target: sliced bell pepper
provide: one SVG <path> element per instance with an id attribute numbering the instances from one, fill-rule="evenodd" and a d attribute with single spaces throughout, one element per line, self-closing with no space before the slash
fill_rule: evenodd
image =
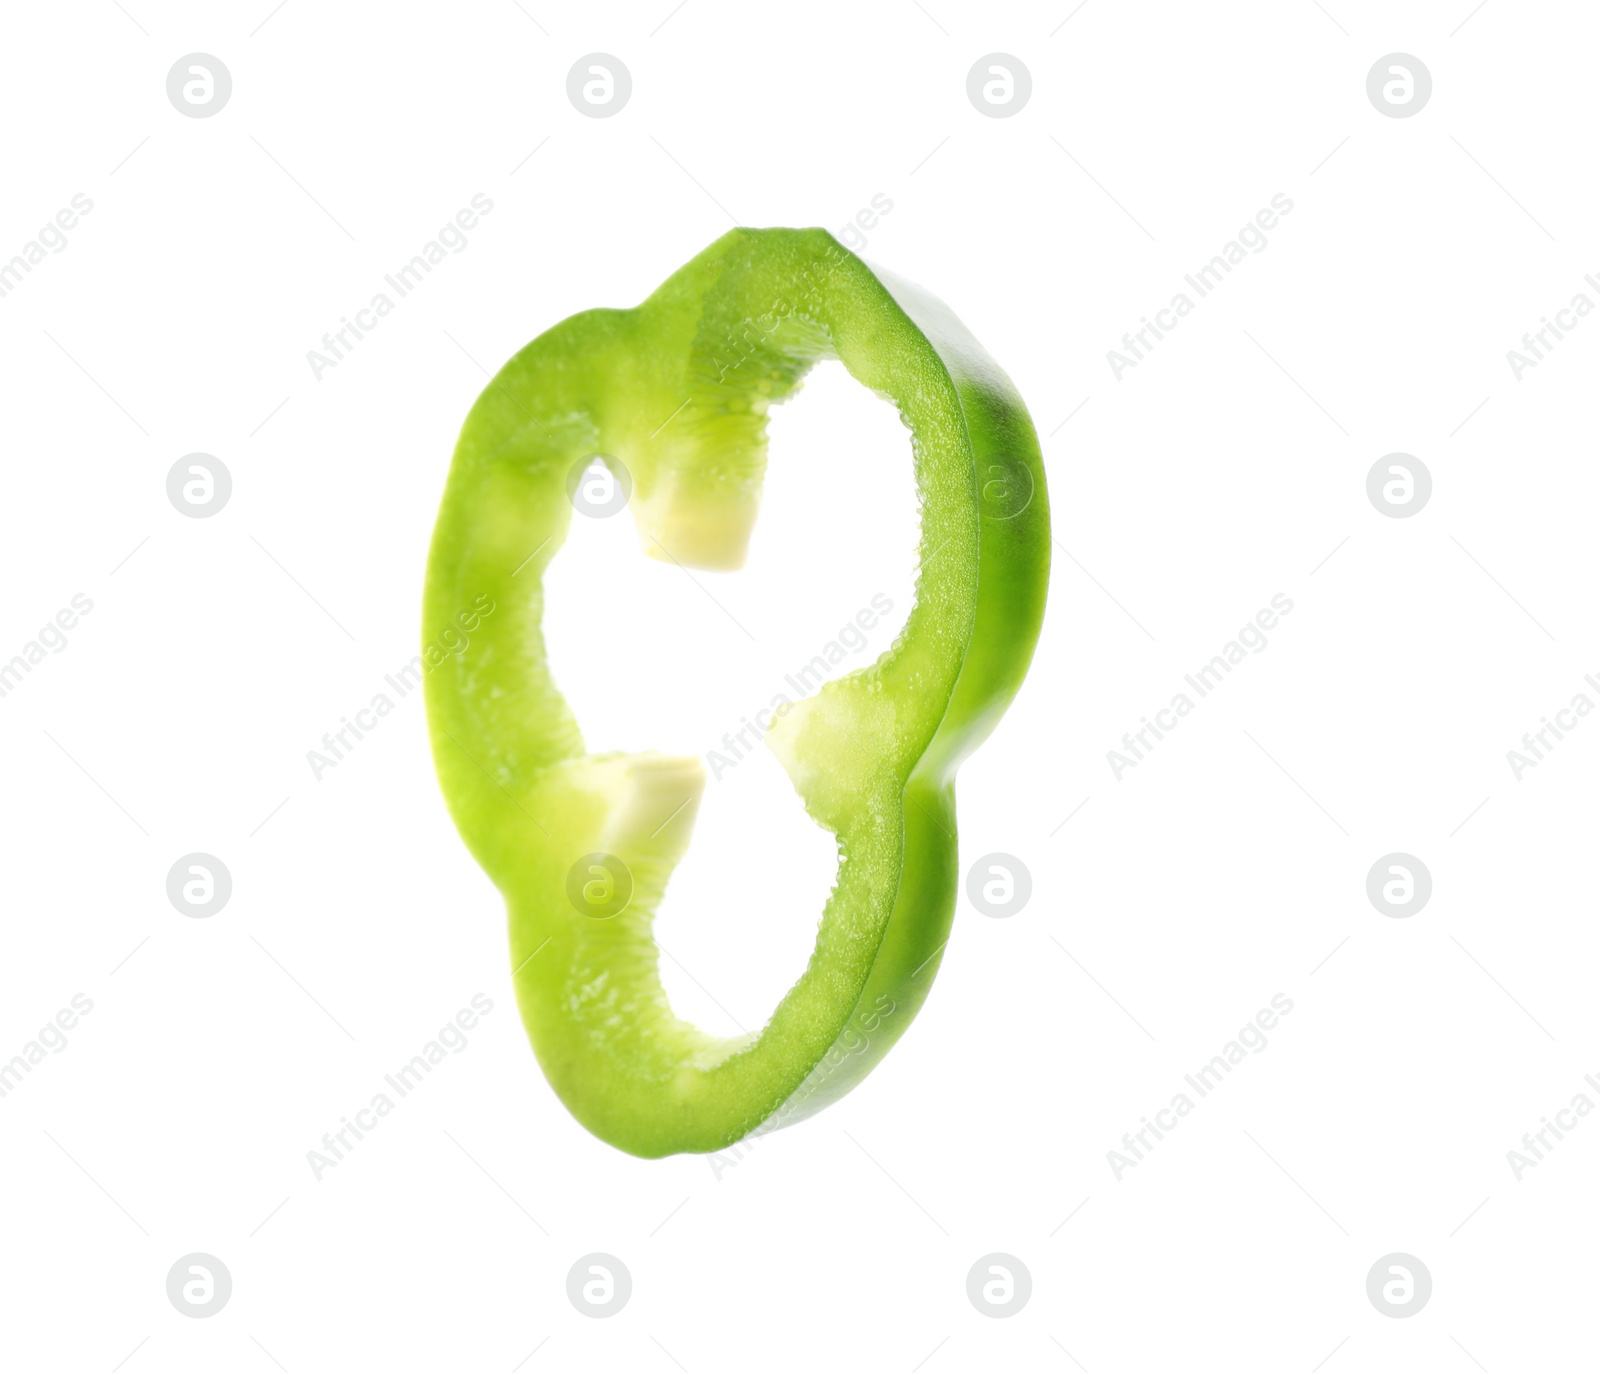
<path id="1" fill-rule="evenodd" d="M 547 330 L 502 368 L 469 411 L 456 448 L 432 543 L 425 596 L 426 693 L 434 757 L 442 790 L 465 843 L 507 900 L 514 984 L 525 1026 L 545 1074 L 574 1117 L 605 1142 L 642 1157 L 710 1151 L 813 1113 L 860 1082 L 905 1030 L 925 999 L 949 935 L 958 886 L 954 777 L 959 761 L 990 733 L 1023 680 L 1042 619 L 1051 546 L 1044 474 L 1033 423 L 1010 381 L 942 302 L 859 259 L 822 230 L 735 229 L 694 258 L 637 308 L 587 310 Z M 873 664 L 829 683 L 779 716 L 766 737 L 814 820 L 835 835 L 841 860 L 809 963 L 759 1033 L 719 1039 L 675 1015 L 662 988 L 651 924 L 670 875 L 687 848 L 705 778 L 699 758 L 586 752 L 574 713 L 553 682 L 541 630 L 544 572 L 569 529 L 569 476 L 597 454 L 632 480 L 630 504 L 644 553 L 692 567 L 726 570 L 742 565 L 762 491 L 768 414 L 821 358 L 838 358 L 855 379 L 894 402 L 910 433 L 922 517 L 915 604 L 897 641 Z M 455 653 L 457 616 L 486 597 L 496 609 Z"/>

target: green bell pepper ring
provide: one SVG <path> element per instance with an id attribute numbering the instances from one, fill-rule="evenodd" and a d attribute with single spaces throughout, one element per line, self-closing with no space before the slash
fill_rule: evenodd
<path id="1" fill-rule="evenodd" d="M 863 262 L 822 230 L 735 230 L 713 243 L 635 309 L 597 309 L 572 316 L 535 339 L 503 368 L 472 406 L 457 444 L 430 551 L 423 627 L 428 715 L 439 782 L 464 841 L 507 900 L 513 977 L 523 1020 L 545 1074 L 573 1115 L 599 1138 L 640 1157 L 711 1151 L 816 1111 L 860 1082 L 909 1025 L 927 994 L 949 934 L 958 886 L 954 777 L 959 761 L 988 735 L 1022 682 L 1042 623 L 1051 546 L 1044 474 L 1033 423 L 1008 378 L 939 300 Z M 569 482 L 597 455 L 632 482 L 630 503 L 644 553 L 695 568 L 739 568 L 760 502 L 767 414 L 820 358 L 838 358 L 855 379 L 894 402 L 910 432 L 922 518 L 915 602 L 900 637 L 874 664 L 827 684 L 777 718 L 766 737 L 814 820 L 835 835 L 841 860 L 809 963 L 759 1033 L 719 1039 L 675 1015 L 661 986 L 651 923 L 671 873 L 686 850 L 705 779 L 701 760 L 652 753 L 591 755 L 549 669 L 541 629 L 544 570 L 563 542 L 572 513 Z M 458 653 L 457 617 L 486 597 L 495 608 Z"/>

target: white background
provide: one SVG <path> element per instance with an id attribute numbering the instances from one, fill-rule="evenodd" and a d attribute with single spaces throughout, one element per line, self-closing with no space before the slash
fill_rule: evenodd
<path id="1" fill-rule="evenodd" d="M 1033 4 L 652 4 L 210 5 L 131 0 L 9 9 L 0 75 L 6 154 L 0 257 L 15 253 L 78 192 L 95 208 L 0 304 L 5 482 L 0 659 L 82 592 L 95 608 L 1 703 L 6 936 L 0 971 L 0 1055 L 11 1056 L 79 992 L 95 1009 L 0 1105 L 6 1243 L 0 1249 L 0 1363 L 27 1369 L 742 1369 L 1385 1369 L 1566 1366 L 1591 1344 L 1598 1123 L 1583 1122 L 1518 1181 L 1505 1155 L 1600 1072 L 1592 828 L 1600 723 L 1585 722 L 1518 781 L 1505 754 L 1600 669 L 1593 610 L 1595 321 L 1517 381 L 1505 354 L 1597 272 L 1595 16 L 1576 3 Z M 937 987 L 911 1033 L 853 1096 L 732 1163 L 624 1157 L 573 1123 L 540 1076 L 512 1004 L 501 902 L 454 835 L 433 780 L 418 693 L 318 781 L 305 755 L 415 653 L 425 551 L 455 432 L 489 370 L 571 311 L 634 302 L 732 224 L 842 227 L 878 193 L 893 201 L 864 252 L 944 298 L 1017 381 L 1043 437 L 1057 543 L 1047 623 L 1023 694 L 959 782 L 962 863 L 1005 851 L 1032 871 L 1032 901 L 1008 920 L 961 905 Z M 879 592 L 908 608 L 915 536 L 907 441 L 892 411 L 826 366 L 774 421 L 768 496 L 746 572 L 695 576 L 639 556 L 629 520 L 580 521 L 551 575 L 552 655 L 592 747 L 707 751 Z M 675 1004 L 715 1031 L 758 1025 L 801 966 L 830 879 L 830 850 L 765 752 L 714 784 L 659 927 Z M 344 362 L 315 379 L 306 353 L 480 191 L 494 211 Z M 305 1157 L 478 992 L 494 1002 L 467 1044 L 320 1181 Z M 1269 641 L 1120 781 L 1105 756 L 1279 592 L 1295 603 Z M 1116 379 L 1105 356 L 1280 191 L 1294 211 L 1145 361 Z M 1278 992 L 1294 1003 L 1267 1043 L 1120 1180 L 1106 1157 Z M 1364 894 L 1373 861 L 1400 849 L 1427 864 L 1434 896 L 1409 920 L 1381 916 Z M 1395 450 L 1423 459 L 1435 489 L 1419 516 L 1387 519 L 1366 498 L 1367 469 Z M 167 1269 L 195 1250 L 227 1264 L 234 1295 L 214 1318 L 186 1319 L 166 1299 Z M 234 894 L 214 918 L 186 919 L 166 899 L 167 869 L 194 850 L 226 863 Z M 226 63 L 234 94 L 214 118 L 183 118 L 165 96 L 167 69 L 193 51 Z M 564 1288 L 573 1261 L 599 1250 L 628 1265 L 634 1296 L 612 1319 L 580 1315 Z M 989 1320 L 966 1299 L 967 1270 L 995 1250 L 1027 1265 L 1034 1295 L 1013 1319 Z M 627 64 L 634 93 L 615 118 L 583 118 L 565 95 L 568 68 L 593 51 Z M 1367 1301 L 1367 1270 L 1395 1250 L 1423 1260 L 1435 1286 L 1418 1316 L 1391 1320 Z M 1434 94 L 1415 118 L 1384 118 L 1366 98 L 1368 68 L 1395 51 L 1428 65 Z M 1015 118 L 987 119 L 966 98 L 967 70 L 994 51 L 1026 63 L 1034 91 Z M 175 513 L 165 473 L 195 450 L 227 464 L 234 494 L 213 519 Z"/>

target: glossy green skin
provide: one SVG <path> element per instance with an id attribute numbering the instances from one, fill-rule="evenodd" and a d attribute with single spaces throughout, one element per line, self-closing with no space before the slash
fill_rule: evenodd
<path id="1" fill-rule="evenodd" d="M 425 598 L 426 692 L 435 763 L 452 814 L 469 848 L 507 899 L 514 980 L 525 1026 L 546 1075 L 574 1116 L 601 1139 L 638 1156 L 711 1151 L 814 1112 L 858 1083 L 907 1028 L 928 993 L 950 931 L 958 884 L 953 778 L 960 760 L 992 730 L 1027 672 L 1043 613 L 1051 547 L 1045 481 L 1035 430 L 1012 384 L 942 303 L 866 264 L 821 230 L 737 230 L 716 241 L 634 310 L 594 310 L 570 317 L 523 348 L 483 391 L 462 428 L 433 538 Z M 563 542 L 572 512 L 566 487 L 573 464 L 599 453 L 626 465 L 643 551 L 691 566 L 737 568 L 754 521 L 765 463 L 765 414 L 822 357 L 838 357 L 856 379 L 896 403 L 911 435 L 922 514 L 916 601 L 900 638 L 876 663 L 828 684 L 777 720 L 767 738 L 814 819 L 836 835 L 842 860 L 809 963 L 759 1034 L 721 1040 L 674 1016 L 660 983 L 651 923 L 672 869 L 686 848 L 704 778 L 698 759 L 587 754 L 572 712 L 552 681 L 540 629 L 544 570 Z M 617 855 L 633 874 L 631 903 L 609 920 L 582 914 L 566 894 L 573 863 L 595 851 Z M 494 609 L 465 637 L 456 628 L 485 596 Z"/>

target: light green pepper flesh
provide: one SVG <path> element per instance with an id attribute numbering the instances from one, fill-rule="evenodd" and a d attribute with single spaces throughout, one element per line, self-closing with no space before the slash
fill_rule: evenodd
<path id="1" fill-rule="evenodd" d="M 1025 676 L 1042 619 L 1051 546 L 1044 474 L 1033 424 L 1010 381 L 941 302 L 861 261 L 823 230 L 735 230 L 715 242 L 635 309 L 585 311 L 541 334 L 502 369 L 472 407 L 457 444 L 430 551 L 423 626 L 428 714 L 439 781 L 464 840 L 507 900 L 514 981 L 524 1023 L 545 1074 L 574 1116 L 601 1139 L 638 1156 L 711 1151 L 818 1110 L 858 1083 L 906 1029 L 927 995 L 950 931 L 958 884 L 953 778 L 959 761 L 991 731 Z M 674 1015 L 660 982 L 651 922 L 673 868 L 686 850 L 705 776 L 699 758 L 586 753 L 574 714 L 552 680 L 541 630 L 544 571 L 563 543 L 572 513 L 567 481 L 574 464 L 599 453 L 622 463 L 633 480 L 631 506 L 644 552 L 691 567 L 741 566 L 764 478 L 766 408 L 790 395 L 816 360 L 832 357 L 897 407 L 911 433 L 921 518 L 916 600 L 900 638 L 874 664 L 828 684 L 777 719 L 767 738 L 813 818 L 836 836 L 841 860 L 808 966 L 758 1034 L 718 1039 Z M 596 851 L 619 857 L 635 883 L 630 905 L 609 920 L 580 913 L 566 894 L 573 863 Z M 458 654 L 460 615 L 493 604 Z M 756 922 L 769 892 L 742 894 Z M 643 691 L 658 665 L 634 664 Z"/>

